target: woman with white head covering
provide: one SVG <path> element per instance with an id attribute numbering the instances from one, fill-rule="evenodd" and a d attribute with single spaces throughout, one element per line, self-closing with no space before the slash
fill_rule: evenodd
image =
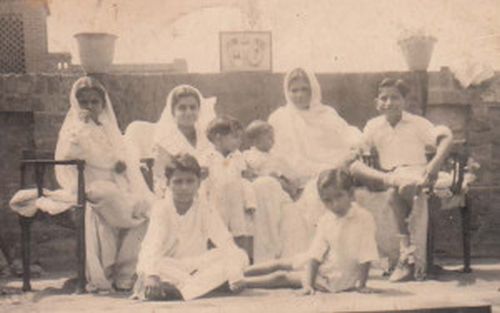
<path id="1" fill-rule="evenodd" d="M 287 73 L 284 80 L 284 90 L 287 103 L 273 112 L 269 118 L 269 123 L 275 128 L 275 144 L 272 151 L 274 155 L 288 159 L 295 172 L 290 174 L 299 180 L 303 184 L 319 174 L 323 170 L 336 167 L 350 157 L 352 148 L 357 146 L 361 140 L 361 132 L 355 127 L 351 126 L 337 113 L 333 107 L 321 103 L 321 90 L 315 75 L 302 68 L 297 68 Z"/>
<path id="2" fill-rule="evenodd" d="M 214 106 L 215 98 L 204 99 L 199 90 L 189 85 L 179 85 L 172 90 L 167 97 L 166 105 L 156 126 L 153 146 L 153 150 L 155 162 L 154 168 L 155 192 L 157 196 L 162 197 L 165 191 L 166 185 L 166 181 L 164 173 L 165 166 L 171 157 L 180 153 L 187 153 L 196 157 L 203 167 L 202 157 L 213 148 L 205 134 L 205 129 L 208 124 L 215 116 Z"/>
<path id="3" fill-rule="evenodd" d="M 361 132 L 355 127 L 349 125 L 333 108 L 322 103 L 320 86 L 314 74 L 302 68 L 295 68 L 286 74 L 284 81 L 284 91 L 287 103 L 273 112 L 269 118 L 269 123 L 273 126 L 275 133 L 275 144 L 271 152 L 275 157 L 286 159 L 294 172 L 282 173 L 296 182 L 299 188 L 305 188 L 298 201 L 283 211 L 282 224 L 283 247 L 281 252 L 282 256 L 289 256 L 302 251 L 307 247 L 314 233 L 316 221 L 324 212 L 323 207 L 315 186 L 315 179 L 322 171 L 339 167 L 353 158 L 361 141 Z"/>
<path id="4" fill-rule="evenodd" d="M 109 96 L 103 86 L 93 77 L 82 77 L 74 83 L 70 96 L 70 107 L 60 131 L 55 154 L 56 159 L 82 159 L 86 162 L 84 174 L 86 184 L 87 206 L 85 219 L 86 233 L 86 271 L 88 283 L 87 287 L 90 291 L 111 290 L 113 286 L 119 289 L 131 289 L 133 282 L 139 247 L 146 228 L 146 217 L 153 196 L 147 187 L 140 172 L 138 159 L 126 148 L 123 137 L 119 129 Z M 74 168 L 60 165 L 56 170 L 56 178 L 61 187 L 73 193 L 77 193 L 77 174 Z"/>

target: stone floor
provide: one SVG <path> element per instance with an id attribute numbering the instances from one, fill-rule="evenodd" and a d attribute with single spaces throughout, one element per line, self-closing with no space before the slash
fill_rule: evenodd
<path id="1" fill-rule="evenodd" d="M 475 260 L 473 265 L 474 273 L 466 274 L 454 272 L 457 266 L 449 265 L 445 267 L 447 271 L 436 280 L 391 284 L 376 271 L 368 284 L 381 292 L 376 294 L 362 295 L 357 293 L 329 294 L 320 294 L 313 296 L 299 296 L 294 290 L 247 290 L 237 295 L 220 294 L 216 297 L 201 299 L 189 302 L 139 302 L 128 299 L 127 294 L 97 295 L 68 295 L 62 288 L 68 274 L 47 274 L 41 278 L 33 280 L 34 292 L 22 294 L 20 290 L 21 282 L 17 280 L 0 280 L 0 312 L 22 313 L 27 312 L 120 312 L 124 313 L 151 312 L 198 312 L 205 313 L 218 312 L 333 312 L 384 312 L 402 310 L 426 312 L 432 312 L 431 308 L 442 307 L 447 308 L 438 312 L 471 312 L 466 310 L 453 310 L 449 308 L 492 305 L 492 312 L 500 313 L 500 260 Z"/>

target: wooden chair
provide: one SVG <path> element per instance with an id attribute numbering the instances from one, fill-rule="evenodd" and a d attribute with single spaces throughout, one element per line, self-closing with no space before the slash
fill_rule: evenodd
<path id="1" fill-rule="evenodd" d="M 467 145 L 465 140 L 455 140 L 451 151 L 446 162 L 451 163 L 452 173 L 452 183 L 450 187 L 453 196 L 461 196 L 465 197 L 464 205 L 458 208 L 461 215 L 462 237 L 463 261 L 463 272 L 467 273 L 471 272 L 471 251 L 470 228 L 470 217 L 471 215 L 467 195 L 463 193 L 463 184 L 468 157 Z M 431 218 L 431 211 L 429 211 L 429 220 L 427 238 L 427 271 L 432 270 L 433 264 L 434 240 L 433 219 Z M 362 159 L 365 164 L 373 168 L 380 170 L 377 153 L 372 151 L 372 153 L 363 155 Z M 426 156 L 430 160 L 435 154 L 431 152 Z M 431 197 L 435 195 L 431 188 L 430 193 Z M 430 205 L 429 210 L 434 209 Z"/>
<path id="2" fill-rule="evenodd" d="M 20 168 L 21 176 L 21 189 L 26 189 L 28 186 L 26 179 L 27 169 L 30 167 L 34 168 L 34 177 L 38 195 L 39 197 L 43 195 L 43 188 L 45 181 L 45 176 L 48 167 L 59 166 L 74 166 L 78 172 L 77 181 L 78 190 L 77 192 L 76 203 L 73 209 L 75 217 L 76 238 L 77 242 L 76 252 L 77 262 L 77 277 L 78 281 L 77 288 L 77 293 L 84 292 L 86 283 L 85 272 L 85 208 L 86 204 L 85 191 L 85 181 L 84 176 L 85 162 L 82 160 L 53 160 L 53 153 L 41 152 L 36 153 L 32 151 L 23 151 Z M 32 290 L 30 281 L 31 275 L 30 271 L 31 239 L 31 226 L 34 221 L 42 215 L 48 215 L 39 211 L 32 217 L 26 217 L 19 214 L 19 221 L 21 229 L 21 242 L 23 273 L 23 291 L 28 291 Z"/>

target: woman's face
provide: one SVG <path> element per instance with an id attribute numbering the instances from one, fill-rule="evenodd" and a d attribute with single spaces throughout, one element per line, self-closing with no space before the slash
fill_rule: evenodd
<path id="1" fill-rule="evenodd" d="M 98 119 L 99 115 L 103 112 L 104 108 L 104 101 L 100 93 L 96 90 L 92 88 L 84 88 L 77 92 L 76 98 L 81 109 L 81 114 L 80 118 L 85 122 L 88 122 L 91 118 L 94 122 L 98 123 Z"/>
<path id="2" fill-rule="evenodd" d="M 197 99 L 193 96 L 185 96 L 179 98 L 173 112 L 174 117 L 176 120 L 178 126 L 193 127 L 198 118 L 199 112 L 199 104 Z"/>
<path id="3" fill-rule="evenodd" d="M 292 80 L 289 84 L 288 90 L 289 94 L 289 97 L 291 101 L 298 109 L 302 110 L 306 110 L 309 108 L 311 99 L 311 88 L 309 82 L 306 80 L 301 78 L 297 78 Z"/>

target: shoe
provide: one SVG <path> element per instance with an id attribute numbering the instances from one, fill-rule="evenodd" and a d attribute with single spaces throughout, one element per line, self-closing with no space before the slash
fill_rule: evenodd
<path id="1" fill-rule="evenodd" d="M 402 262 L 399 262 L 391 275 L 390 274 L 389 281 L 392 282 L 401 282 L 406 281 L 413 280 L 414 276 L 414 264 L 410 264 Z"/>

